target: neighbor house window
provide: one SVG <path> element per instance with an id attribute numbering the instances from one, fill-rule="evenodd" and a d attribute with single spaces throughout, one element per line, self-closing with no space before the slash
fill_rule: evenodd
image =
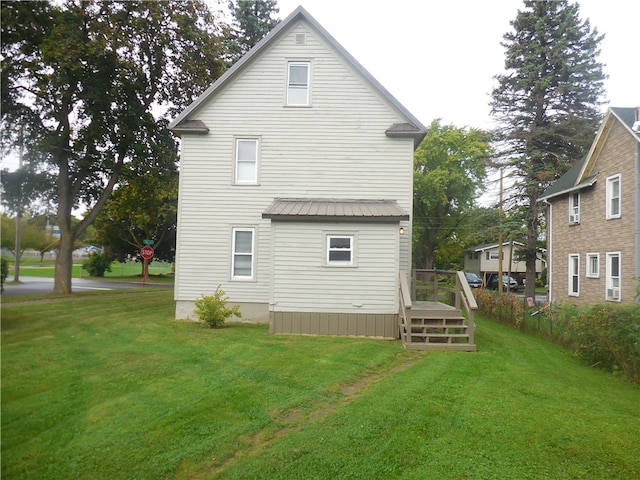
<path id="1" fill-rule="evenodd" d="M 592 278 L 599 278 L 599 253 L 586 253 L 586 276 Z"/>
<path id="2" fill-rule="evenodd" d="M 621 256 L 620 252 L 607 252 L 606 257 L 606 300 L 615 301 L 621 301 L 621 277 L 620 273 L 621 265 Z"/>
<path id="3" fill-rule="evenodd" d="M 304 106 L 309 105 L 309 84 L 310 62 L 288 62 L 288 69 L 287 100 L 287 105 L 295 105 Z"/>
<path id="4" fill-rule="evenodd" d="M 258 139 L 250 139 L 240 138 L 236 140 L 235 165 L 235 183 L 240 184 L 256 184 L 258 181 Z"/>
<path id="5" fill-rule="evenodd" d="M 255 229 L 251 228 L 234 228 L 232 232 L 232 250 L 233 254 L 232 265 L 232 279 L 251 280 L 254 276 L 254 237 Z"/>
<path id="6" fill-rule="evenodd" d="M 570 195 L 569 208 L 569 223 L 574 224 L 579 223 L 580 219 L 580 192 L 575 192 Z"/>
<path id="7" fill-rule="evenodd" d="M 621 214 L 621 177 L 619 174 L 606 178 L 606 219 L 620 218 Z"/>
<path id="8" fill-rule="evenodd" d="M 327 235 L 327 264 L 332 265 L 353 265 L 354 241 L 354 236 L 349 236 Z"/>
<path id="9" fill-rule="evenodd" d="M 498 260 L 500 256 L 499 253 L 499 251 L 489 251 L 491 252 L 487 252 L 486 257 L 487 260 Z M 503 259 L 504 257 L 504 251 L 503 253 Z"/>
<path id="10" fill-rule="evenodd" d="M 579 254 L 570 254 L 568 258 L 568 296 L 579 296 Z"/>

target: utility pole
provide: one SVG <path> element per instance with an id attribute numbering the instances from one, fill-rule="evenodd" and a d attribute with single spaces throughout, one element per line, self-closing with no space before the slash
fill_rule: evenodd
<path id="1" fill-rule="evenodd" d="M 503 292 L 503 283 L 502 279 L 503 275 L 503 235 L 502 231 L 503 221 L 503 166 L 500 169 L 499 198 L 499 214 L 498 225 L 499 229 L 498 236 L 498 273 L 497 286 L 500 296 Z"/>
<path id="2" fill-rule="evenodd" d="M 23 202 L 23 185 L 21 180 L 19 195 L 19 201 L 16 216 L 16 227 L 14 253 L 15 266 L 14 267 L 14 283 L 19 281 L 20 262 L 21 256 L 21 225 Z M 22 170 L 23 164 L 23 128 L 21 126 L 19 136 L 19 171 Z"/>

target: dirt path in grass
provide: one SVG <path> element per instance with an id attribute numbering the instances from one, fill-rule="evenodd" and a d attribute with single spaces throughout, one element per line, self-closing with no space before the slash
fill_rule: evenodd
<path id="1" fill-rule="evenodd" d="M 250 458 L 260 454 L 271 445 L 284 436 L 300 431 L 304 427 L 320 420 L 333 413 L 341 406 L 349 403 L 359 396 L 365 389 L 387 378 L 416 364 L 424 356 L 415 352 L 404 352 L 397 355 L 400 363 L 396 363 L 387 369 L 367 372 L 355 382 L 335 386 L 337 394 L 332 401 L 317 405 L 311 412 L 302 412 L 296 409 L 284 412 L 275 418 L 275 422 L 278 427 L 261 430 L 246 440 L 246 446 L 235 451 L 233 455 L 216 467 L 192 477 L 192 480 L 201 480 L 205 478 L 212 478 L 223 471 L 235 461 L 241 458 Z"/>

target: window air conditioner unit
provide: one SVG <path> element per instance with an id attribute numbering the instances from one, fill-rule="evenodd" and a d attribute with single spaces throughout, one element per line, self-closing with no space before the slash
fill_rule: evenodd
<path id="1" fill-rule="evenodd" d="M 573 215 L 569 215 L 569 223 L 574 224 L 580 223 L 579 222 L 579 214 L 571 214 Z"/>
<path id="2" fill-rule="evenodd" d="M 607 295 L 608 299 L 615 300 L 619 300 L 620 296 L 620 293 L 619 288 L 609 288 L 611 289 L 607 289 Z"/>

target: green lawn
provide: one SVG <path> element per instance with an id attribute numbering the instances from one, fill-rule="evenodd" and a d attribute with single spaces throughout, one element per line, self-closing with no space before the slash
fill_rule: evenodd
<path id="1" fill-rule="evenodd" d="M 47 301 L 2 303 L 2 479 L 220 478 L 239 479 L 378 479 L 615 479 L 640 478 L 640 414 L 640 389 L 600 371 L 585 368 L 560 347 L 479 318 L 476 353 L 408 352 L 397 342 L 367 339 L 269 335 L 265 326 L 234 324 L 215 331 L 195 323 L 174 321 L 171 291 L 85 295 Z"/>
<path id="2" fill-rule="evenodd" d="M 47 258 L 43 262 L 39 258 L 31 257 L 24 257 L 21 259 L 20 276 L 29 276 L 53 278 L 55 270 L 55 260 Z M 129 280 L 141 277 L 142 273 L 142 264 L 138 262 L 113 262 L 111 268 L 112 272 L 105 272 L 105 277 L 111 280 Z M 172 268 L 171 263 L 165 262 L 154 261 L 149 264 L 149 276 L 156 280 L 163 281 L 161 280 L 173 281 Z M 74 259 L 72 274 L 72 278 L 88 277 L 88 272 L 82 268 L 83 259 Z M 12 281 L 14 274 L 14 263 L 10 262 L 10 267 L 7 281 Z"/>

